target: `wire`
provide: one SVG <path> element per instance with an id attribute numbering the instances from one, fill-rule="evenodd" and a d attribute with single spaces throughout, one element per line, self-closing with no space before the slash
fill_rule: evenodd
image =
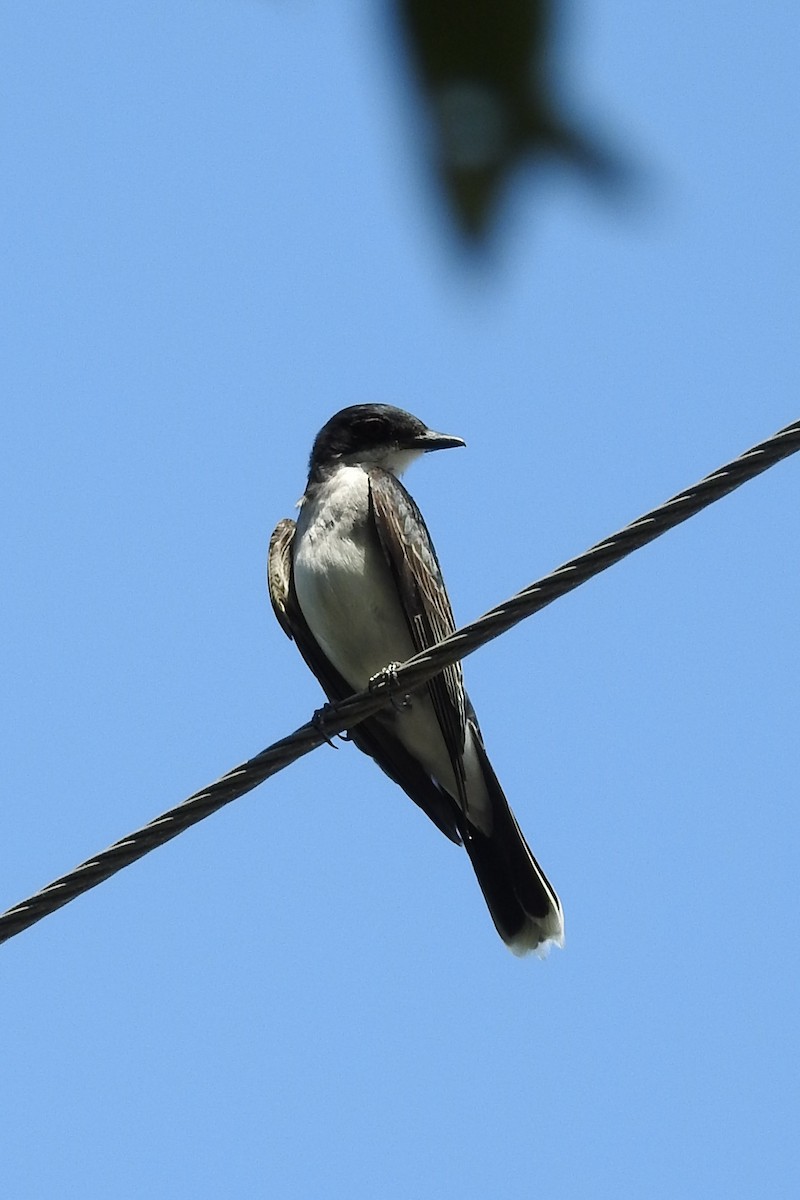
<path id="1" fill-rule="evenodd" d="M 304 755 L 378 711 L 397 693 L 415 691 L 443 668 L 465 656 L 533 614 L 800 449 L 800 421 L 795 422 L 588 550 L 561 566 L 436 645 L 420 653 L 395 670 L 386 673 L 373 688 L 356 694 L 335 705 L 326 705 L 312 720 L 173 808 L 0 915 L 0 944 L 11 938 L 232 801 L 239 798 Z"/>

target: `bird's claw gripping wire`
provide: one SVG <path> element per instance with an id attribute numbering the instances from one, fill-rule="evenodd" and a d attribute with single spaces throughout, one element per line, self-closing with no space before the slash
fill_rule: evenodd
<path id="1" fill-rule="evenodd" d="M 337 737 L 342 741 L 352 741 L 351 735 L 347 732 L 332 735 L 328 735 L 325 731 L 325 723 L 328 718 L 335 710 L 336 706 L 331 703 L 327 703 L 315 711 L 311 719 L 311 723 L 327 744 L 335 749 L 339 748 L 333 739 Z"/>
<path id="2" fill-rule="evenodd" d="M 369 692 L 377 693 L 397 686 L 398 680 L 398 670 L 403 664 L 396 662 L 391 662 L 369 679 Z M 392 696 L 391 701 L 392 707 L 399 711 L 403 711 L 411 706 L 411 696 L 407 694 L 402 696 Z"/>

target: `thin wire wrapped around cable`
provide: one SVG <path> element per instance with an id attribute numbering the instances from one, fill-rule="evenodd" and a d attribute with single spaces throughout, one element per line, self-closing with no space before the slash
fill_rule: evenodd
<path id="1" fill-rule="evenodd" d="M 378 711 L 395 694 L 415 691 L 445 666 L 462 658 L 730 492 L 800 449 L 800 420 L 788 426 L 723 467 L 557 569 L 387 675 L 375 689 L 358 693 L 336 705 L 329 705 L 314 719 L 178 805 L 0 915 L 0 942 L 6 941 L 230 802 L 242 796 L 302 756 Z"/>

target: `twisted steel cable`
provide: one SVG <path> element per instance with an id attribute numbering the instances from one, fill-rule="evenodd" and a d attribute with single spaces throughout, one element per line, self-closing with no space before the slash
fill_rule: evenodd
<path id="1" fill-rule="evenodd" d="M 415 691 L 443 668 L 470 653 L 643 546 L 800 449 L 800 420 L 779 432 L 560 567 L 401 666 L 386 672 L 372 687 L 335 705 L 328 705 L 304 725 L 200 791 L 0 915 L 0 942 L 6 941 L 232 801 L 240 797 L 305 754 L 378 711 L 395 694 Z"/>

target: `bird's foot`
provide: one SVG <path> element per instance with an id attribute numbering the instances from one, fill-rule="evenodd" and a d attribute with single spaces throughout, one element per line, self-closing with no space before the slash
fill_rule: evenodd
<path id="1" fill-rule="evenodd" d="M 402 664 L 398 662 L 391 662 L 369 679 L 369 690 L 375 694 L 397 685 L 397 673 Z M 411 707 L 411 695 L 392 695 L 391 704 L 398 711 L 406 710 Z"/>
<path id="2" fill-rule="evenodd" d="M 332 703 L 327 703 L 317 710 L 316 710 L 311 719 L 311 723 L 328 745 L 335 749 L 339 749 L 332 737 L 338 737 L 342 740 L 347 741 L 351 740 L 349 734 L 338 734 L 330 736 L 325 732 L 325 722 L 329 717 L 334 707 Z"/>

